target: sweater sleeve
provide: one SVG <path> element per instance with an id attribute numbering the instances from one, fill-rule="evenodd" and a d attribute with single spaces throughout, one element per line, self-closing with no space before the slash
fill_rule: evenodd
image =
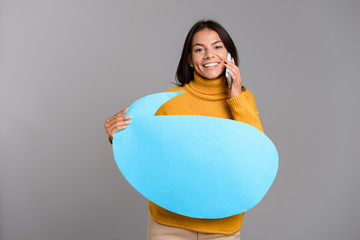
<path id="1" fill-rule="evenodd" d="M 255 127 L 261 131 L 264 132 L 259 118 L 259 113 L 256 106 L 254 97 L 252 93 L 247 89 L 244 91 L 239 95 L 233 98 L 228 99 L 227 102 L 229 104 L 234 120 L 246 123 Z"/>

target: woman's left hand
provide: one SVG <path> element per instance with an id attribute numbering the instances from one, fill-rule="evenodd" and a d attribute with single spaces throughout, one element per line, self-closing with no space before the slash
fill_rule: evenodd
<path id="1" fill-rule="evenodd" d="M 228 70 L 229 68 L 229 73 L 232 78 L 232 82 L 230 90 L 230 97 L 232 98 L 237 96 L 241 94 L 242 92 L 242 82 L 240 74 L 240 70 L 236 65 L 234 61 L 234 59 L 232 59 L 231 62 L 225 60 L 225 65 Z"/>

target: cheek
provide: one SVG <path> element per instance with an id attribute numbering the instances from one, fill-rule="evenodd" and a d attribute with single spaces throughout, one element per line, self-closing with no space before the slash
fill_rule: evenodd
<path id="1" fill-rule="evenodd" d="M 202 57 L 200 56 L 193 56 L 193 61 L 194 65 L 200 65 L 202 62 Z"/>
<path id="2" fill-rule="evenodd" d="M 221 58 L 224 60 L 228 59 L 227 58 L 227 51 L 226 50 L 221 54 Z"/>

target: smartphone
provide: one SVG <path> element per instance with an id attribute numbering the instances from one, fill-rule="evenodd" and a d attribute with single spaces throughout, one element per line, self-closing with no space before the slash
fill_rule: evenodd
<path id="1" fill-rule="evenodd" d="M 231 75 L 230 77 L 229 71 L 227 68 L 225 73 L 227 80 L 229 89 L 230 87 L 231 89 L 232 80 Z M 227 56 L 227 61 L 230 61 L 231 63 L 232 58 L 230 53 L 228 53 Z"/>

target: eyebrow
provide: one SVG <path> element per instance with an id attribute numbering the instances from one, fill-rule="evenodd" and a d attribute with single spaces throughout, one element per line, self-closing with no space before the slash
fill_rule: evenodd
<path id="1" fill-rule="evenodd" d="M 204 46 L 204 45 L 199 43 L 195 43 L 192 47 L 199 46 Z M 210 45 L 214 45 L 218 43 L 223 43 L 221 42 L 223 41 L 220 40 L 216 41 Z"/>

